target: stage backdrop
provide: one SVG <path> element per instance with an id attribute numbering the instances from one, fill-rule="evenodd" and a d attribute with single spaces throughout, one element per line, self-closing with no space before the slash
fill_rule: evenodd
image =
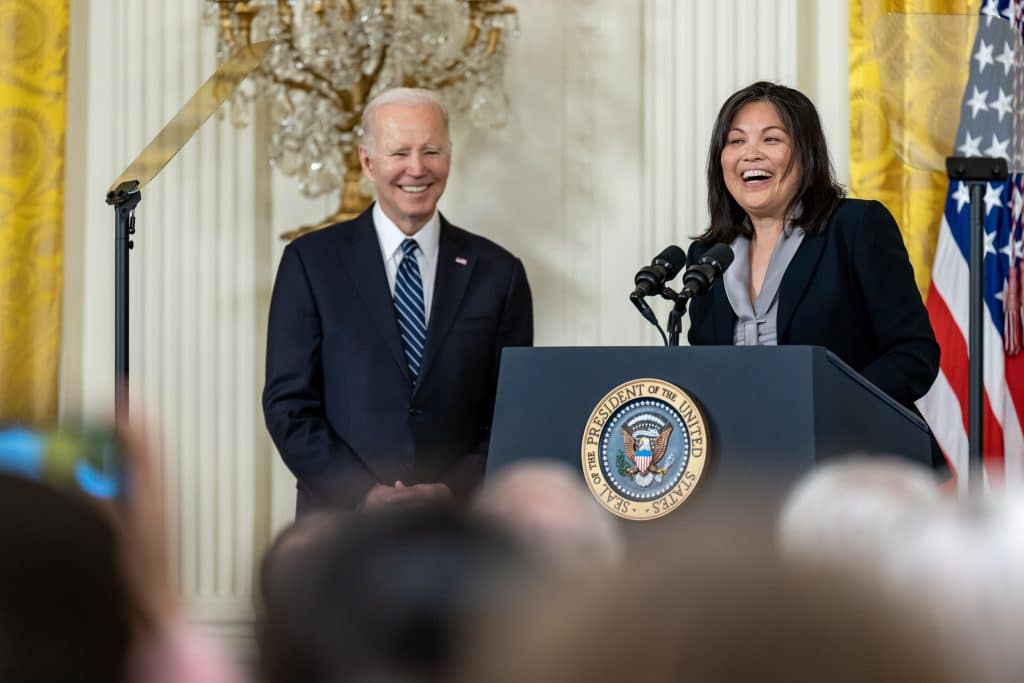
<path id="1" fill-rule="evenodd" d="M 706 223 L 704 166 L 712 118 L 728 93 L 759 78 L 783 81 L 808 91 L 821 108 L 840 178 L 847 179 L 846 4 L 829 0 L 720 0 L 714 3 L 665 0 L 517 0 L 523 31 L 511 48 L 507 84 L 513 109 L 503 131 L 476 131 L 460 115 L 453 118 L 454 165 L 442 209 L 452 221 L 498 241 L 523 257 L 534 292 L 539 345 L 651 344 L 656 338 L 626 299 L 636 270 L 669 243 L 685 245 Z M 239 132 L 226 123 L 211 123 L 142 195 L 131 275 L 131 388 L 149 416 L 161 425 L 166 496 L 176 579 L 199 621 L 242 649 L 249 643 L 254 567 L 272 535 L 294 512 L 294 482 L 274 454 L 259 411 L 267 304 L 282 245 L 279 232 L 317 219 L 334 209 L 337 200 L 303 201 L 293 181 L 272 171 L 264 149 L 266 127 L 260 122 Z M 213 30 L 200 25 L 201 1 L 76 0 L 72 7 L 65 326 L 61 402 L 66 413 L 108 411 L 113 397 L 113 243 L 111 210 L 102 201 L 109 184 L 215 65 Z"/>

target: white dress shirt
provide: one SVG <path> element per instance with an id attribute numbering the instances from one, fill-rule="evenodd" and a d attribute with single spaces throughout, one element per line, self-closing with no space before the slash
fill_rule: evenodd
<path id="1" fill-rule="evenodd" d="M 408 238 L 415 239 L 419 247 L 416 254 L 423 286 L 425 323 L 429 326 L 432 301 L 438 258 L 440 231 L 440 218 L 437 210 L 423 227 L 412 236 L 406 235 L 387 217 L 381 209 L 379 203 L 375 203 L 372 212 L 373 221 L 381 251 L 389 287 L 393 297 L 398 267 L 403 257 L 402 242 Z"/>

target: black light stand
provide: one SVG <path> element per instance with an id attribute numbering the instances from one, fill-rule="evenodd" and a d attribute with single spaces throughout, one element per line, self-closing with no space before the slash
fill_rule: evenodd
<path id="1" fill-rule="evenodd" d="M 119 424 L 126 424 L 129 416 L 128 409 L 128 343 L 129 339 L 128 318 L 129 294 L 129 252 L 134 245 L 130 236 L 135 234 L 135 209 L 141 200 L 138 181 L 125 181 L 107 194 L 106 202 L 114 207 L 115 215 L 115 377 L 115 418 Z"/>
<path id="2" fill-rule="evenodd" d="M 979 157 L 949 157 L 946 161 L 947 173 L 951 181 L 956 180 L 966 182 L 970 188 L 969 253 L 969 327 L 968 340 L 969 362 L 969 435 L 968 490 L 971 495 L 979 495 L 983 489 L 983 367 L 984 265 L 984 193 L 988 182 L 1005 181 L 1008 176 L 1008 165 L 1006 159 Z"/>
<path id="3" fill-rule="evenodd" d="M 125 171 L 113 182 L 106 196 L 106 202 L 115 209 L 115 418 L 119 424 L 126 423 L 129 416 L 128 360 L 129 252 L 134 246 L 131 237 L 135 232 L 135 209 L 141 200 L 141 189 L 154 179 L 209 118 L 235 91 L 241 81 L 258 67 L 273 43 L 270 39 L 241 46 L 217 68 L 182 107 L 136 157 Z"/>

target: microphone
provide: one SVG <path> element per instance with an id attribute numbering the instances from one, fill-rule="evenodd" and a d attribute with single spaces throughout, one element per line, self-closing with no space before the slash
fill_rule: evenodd
<path id="1" fill-rule="evenodd" d="M 630 298 L 636 303 L 639 298 L 659 294 L 666 282 L 674 278 L 685 264 L 686 259 L 685 252 L 679 247 L 675 245 L 670 245 L 654 258 L 650 266 L 643 267 L 636 274 L 634 280 L 636 287 Z"/>
<path id="2" fill-rule="evenodd" d="M 705 293 L 730 265 L 734 258 L 734 253 L 728 245 L 720 243 L 711 247 L 700 259 L 698 263 L 686 269 L 683 275 L 683 285 L 680 295 L 689 298 Z"/>
<path id="3" fill-rule="evenodd" d="M 671 245 L 654 258 L 651 265 L 640 269 L 635 276 L 634 281 L 636 287 L 629 297 L 631 301 L 646 320 L 658 328 L 664 338 L 664 334 L 653 311 L 643 299 L 643 297 L 661 293 L 665 283 L 675 277 L 685 264 L 685 253 L 679 246 Z"/>

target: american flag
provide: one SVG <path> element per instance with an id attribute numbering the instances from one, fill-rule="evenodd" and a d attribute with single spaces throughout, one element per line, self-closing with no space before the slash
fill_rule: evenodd
<path id="1" fill-rule="evenodd" d="M 1024 435 L 1022 429 L 1024 402 L 1024 356 L 1021 352 L 1021 327 L 1022 191 L 1022 174 L 1012 172 L 1021 168 L 1024 115 L 1021 98 L 1024 94 L 1024 69 L 1021 65 L 1023 0 L 984 0 L 972 52 L 969 77 L 963 97 L 954 155 L 1000 157 L 1011 160 L 1011 178 L 1005 182 L 987 183 L 984 193 L 984 319 L 983 323 L 984 427 L 983 451 L 986 477 L 990 483 L 1008 479 L 1020 482 L 1024 468 Z M 919 405 L 954 471 L 966 475 L 968 463 L 968 424 L 969 187 L 955 180 L 948 189 L 926 305 L 942 352 L 939 378 Z"/>

